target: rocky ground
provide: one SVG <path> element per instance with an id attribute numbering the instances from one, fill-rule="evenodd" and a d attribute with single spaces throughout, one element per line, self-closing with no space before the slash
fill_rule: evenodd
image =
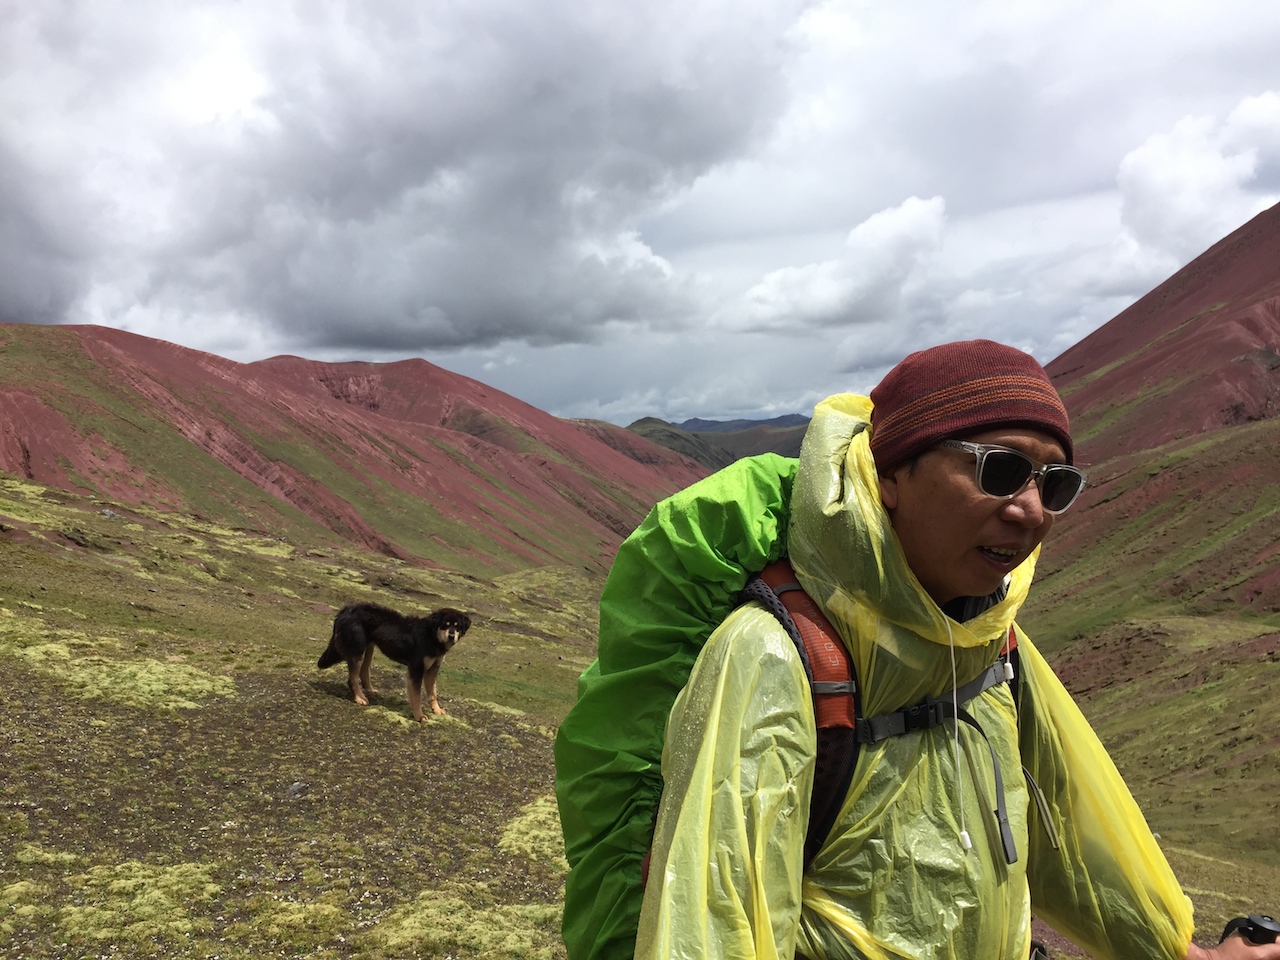
<path id="1" fill-rule="evenodd" d="M 552 792 L 554 729 L 573 700 L 576 678 L 594 655 L 597 579 L 564 566 L 488 580 L 412 565 L 385 556 L 310 546 L 197 518 L 102 503 L 17 482 L 0 483 L 0 956 L 20 960 L 102 957 L 248 958 L 558 958 L 564 863 Z M 1053 655 L 1136 790 L 1197 910 L 1199 941 L 1213 943 L 1228 916 L 1275 908 L 1274 837 L 1255 826 L 1275 822 L 1274 729 L 1266 706 L 1278 664 L 1268 625 L 1166 618 L 1112 628 Z M 474 627 L 446 660 L 439 691 L 450 716 L 418 724 L 410 719 L 400 668 L 376 658 L 377 702 L 360 709 L 347 696 L 342 668 L 315 669 L 335 611 L 345 602 L 373 599 L 409 612 L 448 605 L 474 613 Z M 1060 957 L 1083 955 L 1051 932 L 1037 928 Z"/>

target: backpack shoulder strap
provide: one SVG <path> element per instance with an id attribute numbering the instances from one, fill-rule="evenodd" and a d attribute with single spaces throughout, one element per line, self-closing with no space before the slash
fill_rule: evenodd
<path id="1" fill-rule="evenodd" d="M 861 742 L 872 742 L 913 729 L 937 725 L 949 711 L 930 709 L 936 705 L 948 706 L 948 701 L 931 698 L 924 704 L 877 718 L 862 718 L 860 694 L 850 653 L 833 626 L 799 584 L 787 559 L 780 559 L 749 579 L 739 602 L 758 601 L 770 611 L 792 637 L 811 685 L 817 730 L 817 755 L 804 862 L 806 869 L 820 849 L 835 822 L 851 781 Z M 1014 681 L 1017 661 L 1017 635 L 1011 625 L 998 663 L 954 693 L 959 702 L 966 702 L 997 682 Z M 1007 838 L 1006 851 L 1012 863 L 1016 857 Z M 1003 809 L 1003 789 L 998 787 L 1000 798 L 998 818 Z M 923 715 L 928 722 L 916 722 Z"/>
<path id="2" fill-rule="evenodd" d="M 741 595 L 742 602 L 757 600 L 776 617 L 794 641 L 810 682 L 817 729 L 817 754 L 804 861 L 806 868 L 820 849 L 833 826 L 851 782 L 859 746 L 854 733 L 859 712 L 859 696 L 851 654 L 830 622 L 799 584 L 786 558 L 771 564 L 749 580 Z"/>

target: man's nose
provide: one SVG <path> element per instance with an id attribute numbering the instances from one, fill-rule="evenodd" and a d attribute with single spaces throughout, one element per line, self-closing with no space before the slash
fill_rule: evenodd
<path id="1" fill-rule="evenodd" d="M 1024 488 L 1007 502 L 1005 512 L 1008 518 L 1030 528 L 1040 527 L 1048 515 L 1044 508 L 1036 478 L 1029 479 Z"/>

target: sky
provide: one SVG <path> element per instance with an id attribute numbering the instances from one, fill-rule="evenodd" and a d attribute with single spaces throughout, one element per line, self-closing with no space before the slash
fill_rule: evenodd
<path id="1" fill-rule="evenodd" d="M 428 359 L 561 416 L 609 420 L 766 417 L 803 412 L 833 392 L 866 392 L 906 353 L 940 342 L 986 336 L 1017 346 L 1047 363 L 1280 196 L 1280 5 L 1272 0 L 894 0 L 400 0 L 249 2 L 237 0 L 0 0 L 0 321 L 104 324 L 246 362 L 286 353 L 322 361 Z"/>

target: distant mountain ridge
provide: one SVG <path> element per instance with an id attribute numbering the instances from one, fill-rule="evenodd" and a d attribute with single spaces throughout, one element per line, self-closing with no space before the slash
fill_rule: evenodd
<path id="1" fill-rule="evenodd" d="M 106 327 L 0 324 L 0 470 L 53 486 L 217 518 L 221 522 L 273 530 L 284 536 L 296 524 L 406 560 L 431 562 L 464 571 L 491 572 L 553 562 L 604 570 L 616 546 L 656 501 L 707 474 L 704 467 L 610 424 L 564 421 L 473 380 L 416 359 L 390 363 L 323 363 L 287 356 L 246 364 Z"/>
<path id="2" fill-rule="evenodd" d="M 690 458 L 712 471 L 718 470 L 732 463 L 737 457 L 720 444 L 718 436 L 691 433 L 660 419 L 649 417 L 633 422 L 626 429 L 653 443 Z"/>
<path id="3" fill-rule="evenodd" d="M 762 427 L 790 428 L 807 426 L 810 418 L 796 414 L 791 414 L 764 420 L 748 419 L 737 419 L 725 421 L 708 420 L 696 418 L 690 419 L 676 425 L 683 431 L 695 433 L 727 433 Z"/>
<path id="4" fill-rule="evenodd" d="M 709 469 L 718 469 L 743 457 L 769 452 L 791 457 L 797 457 L 810 418 L 799 415 L 787 415 L 766 420 L 739 419 L 728 421 L 716 421 L 693 418 L 677 425 L 655 418 L 644 418 L 629 425 L 627 429 L 637 433 L 656 443 L 697 461 Z"/>

